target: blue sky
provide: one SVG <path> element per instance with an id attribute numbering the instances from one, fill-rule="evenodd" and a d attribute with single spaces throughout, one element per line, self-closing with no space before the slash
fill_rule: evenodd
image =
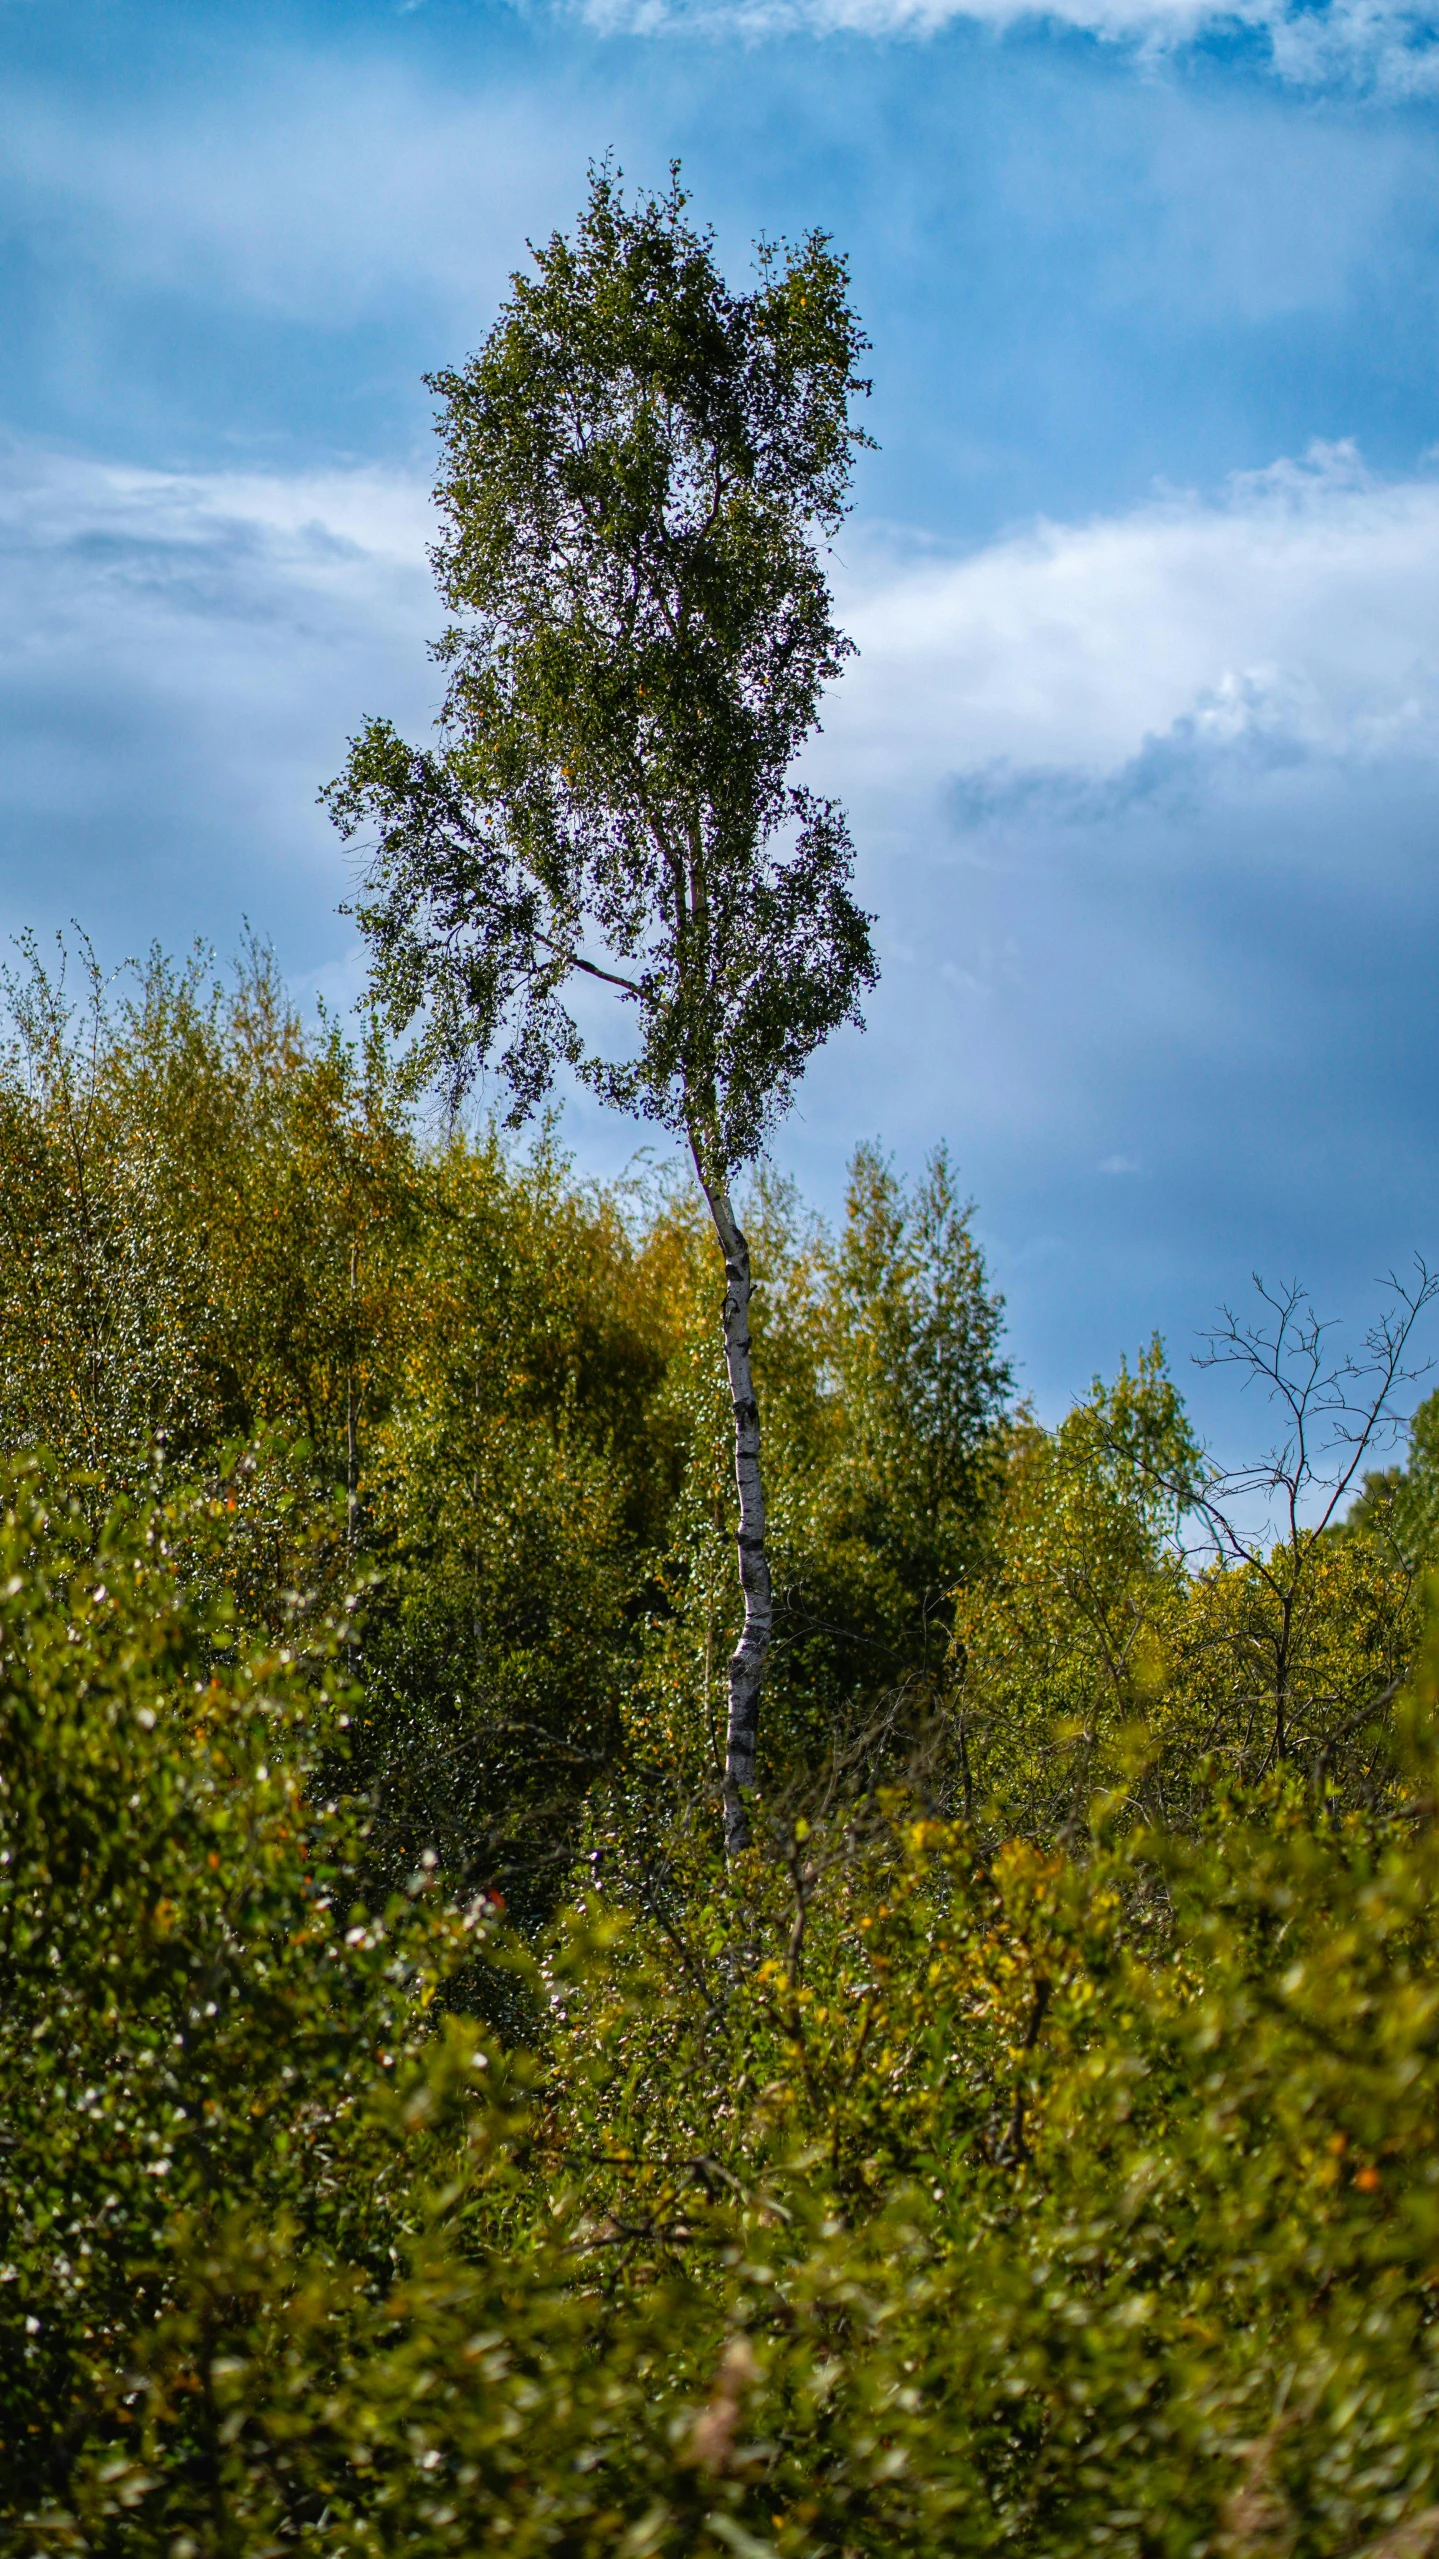
<path id="1" fill-rule="evenodd" d="M 207 0 L 0 0 L 0 931 L 84 922 L 103 952 L 267 931 L 301 994 L 357 989 L 345 859 L 313 803 L 365 712 L 423 729 L 437 690 L 424 645 L 437 622 L 425 565 L 431 410 L 420 376 L 477 342 L 526 240 L 574 213 L 588 160 L 613 145 L 632 178 L 657 183 L 674 154 L 735 270 L 754 236 L 824 224 L 847 250 L 874 347 L 874 434 L 834 573 L 861 655 L 835 695 L 809 771 L 849 801 L 885 965 L 866 1036 L 844 1035 L 813 1073 L 778 1160 L 831 1207 L 854 1139 L 879 1135 L 908 1166 L 946 1137 L 975 1196 L 1026 1384 L 1050 1413 L 1159 1325 L 1182 1365 L 1200 1324 L 1254 1269 L 1307 1278 L 1326 1312 L 1362 1315 L 1384 1270 L 1438 1244 L 1434 1002 L 1439 924 L 1439 26 L 1383 0 L 1253 1 L 1220 18 L 1196 0 L 1069 0 L 1049 18 L 981 0 L 638 0 L 207 5 Z M 572 1111 L 582 1162 L 613 1170 L 639 1136 Z"/>

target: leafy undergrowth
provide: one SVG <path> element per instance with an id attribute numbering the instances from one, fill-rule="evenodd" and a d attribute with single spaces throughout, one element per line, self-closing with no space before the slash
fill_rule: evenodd
<path id="1" fill-rule="evenodd" d="M 345 1795 L 344 1625 L 251 1649 L 222 1602 L 186 1603 L 175 1558 L 224 1528 L 223 1504 L 115 1516 L 99 1544 L 38 1472 L 13 1484 L 0 1536 L 0 2434 L 4 2547 L 123 2554 L 593 2552 L 1355 2552 L 1392 2534 L 1417 2553 L 1434 2532 L 1439 2254 L 1434 1663 L 1402 1704 L 1386 1809 L 1361 1813 L 1284 1770 L 1241 1796 L 1217 1786 L 1190 1836 L 1146 1828 L 1098 1801 L 1082 1847 L 993 1846 L 896 1793 L 780 1824 L 728 1872 L 703 1821 L 611 1856 L 538 1957 L 511 1940 L 493 1903 L 451 1906 L 431 1863 L 381 1910 L 364 1910 L 369 1802 Z M 522 2043 L 480 2024 L 528 2015 Z"/>

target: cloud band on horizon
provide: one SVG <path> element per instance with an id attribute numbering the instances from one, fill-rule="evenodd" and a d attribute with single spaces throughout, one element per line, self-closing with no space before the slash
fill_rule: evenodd
<path id="1" fill-rule="evenodd" d="M 1310 89 L 1341 87 L 1395 99 L 1439 94 L 1439 17 L 1398 0 L 1325 0 L 1316 8 L 1301 0 L 573 0 L 585 22 L 603 33 L 654 36 L 688 31 L 731 34 L 751 41 L 794 34 L 922 39 L 960 22 L 997 30 L 1049 27 L 1135 48 L 1150 59 L 1198 45 L 1257 48 L 1259 57 L 1283 82 Z"/>

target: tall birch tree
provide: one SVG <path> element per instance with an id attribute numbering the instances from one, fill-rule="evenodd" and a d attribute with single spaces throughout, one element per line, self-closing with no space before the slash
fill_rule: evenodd
<path id="1" fill-rule="evenodd" d="M 374 830 L 358 914 L 370 945 L 373 988 L 394 1030 L 412 1035 L 411 1071 L 457 1103 L 482 1065 L 498 1068 L 519 1121 L 565 1068 L 609 1104 L 656 1122 L 687 1142 L 724 1260 L 723 1342 L 734 1417 L 743 1626 L 730 1662 L 724 1822 L 731 1850 L 747 1845 L 763 1672 L 772 1619 L 758 1413 L 750 1350 L 751 1263 L 732 1188 L 787 1105 L 807 1061 L 876 979 L 868 919 L 852 896 L 853 848 L 842 808 L 789 778 L 828 684 L 853 648 L 835 623 L 823 555 L 848 505 L 865 339 L 850 303 L 847 267 L 824 234 L 758 250 L 754 289 L 732 293 L 717 266 L 712 234 L 693 228 L 676 168 L 664 193 L 629 199 L 609 163 L 595 170 L 576 230 L 533 250 L 483 344 L 464 366 L 428 378 L 441 403 L 436 582 L 451 619 L 434 651 L 448 678 L 434 745 L 413 749 L 381 718 L 365 725 L 327 799 L 342 833 Z"/>

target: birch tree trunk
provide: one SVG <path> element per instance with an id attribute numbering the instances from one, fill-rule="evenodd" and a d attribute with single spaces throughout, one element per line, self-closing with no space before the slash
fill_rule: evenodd
<path id="1" fill-rule="evenodd" d="M 723 1186 L 712 1187 L 701 1172 L 701 1181 L 724 1256 L 726 1281 L 723 1315 L 723 1339 L 734 1420 L 736 1475 L 739 1507 L 738 1566 L 744 1605 L 743 1629 L 728 1666 L 728 1714 L 724 1779 L 724 1819 L 726 1850 L 734 1855 L 750 1845 L 748 1795 L 753 1791 L 762 1678 L 772 1630 L 772 1588 L 766 1549 L 765 1503 L 761 1469 L 759 1411 L 752 1378 L 749 1315 L 752 1287 L 748 1245 Z"/>

